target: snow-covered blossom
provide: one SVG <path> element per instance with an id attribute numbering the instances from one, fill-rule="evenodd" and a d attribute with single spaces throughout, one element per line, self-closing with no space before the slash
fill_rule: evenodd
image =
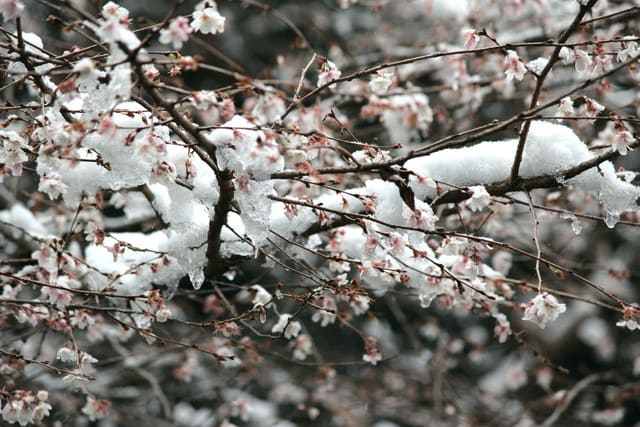
<path id="1" fill-rule="evenodd" d="M 183 45 L 188 39 L 193 30 L 187 18 L 183 16 L 178 16 L 170 21 L 168 28 L 160 30 L 159 42 L 162 44 L 171 44 L 174 49 L 181 49 Z"/>
<path id="2" fill-rule="evenodd" d="M 297 321 L 291 319 L 292 315 L 288 314 L 284 314 L 279 316 L 277 323 L 272 327 L 271 332 L 273 334 L 283 334 L 286 339 L 294 338 L 298 335 L 301 330 L 301 324 Z"/>
<path id="3" fill-rule="evenodd" d="M 480 41 L 480 36 L 478 31 L 474 29 L 465 29 L 461 32 L 464 39 L 464 43 L 463 45 L 465 49 L 475 49 Z"/>
<path id="4" fill-rule="evenodd" d="M 544 292 L 539 294 L 535 297 L 527 304 L 524 315 L 523 320 L 527 320 L 535 322 L 540 328 L 544 329 L 547 323 L 554 320 L 562 313 L 566 312 L 566 305 L 558 302 L 558 300 L 551 294 Z"/>
<path id="5" fill-rule="evenodd" d="M 10 20 L 15 18 L 19 16 L 23 13 L 24 7 L 24 3 L 19 0 L 0 0 L 0 12 L 3 16 L 4 20 Z"/>
<path id="6" fill-rule="evenodd" d="M 94 371 L 92 364 L 96 363 L 98 360 L 86 352 L 80 352 L 78 358 L 78 367 L 68 374 L 63 377 L 62 381 L 74 389 L 82 388 L 83 383 L 89 380 L 88 376 Z"/>
<path id="7" fill-rule="evenodd" d="M 74 350 L 68 347 L 62 347 L 58 350 L 57 355 L 57 359 L 64 363 L 76 363 L 78 355 L 77 351 Z"/>
<path id="8" fill-rule="evenodd" d="M 528 62 L 527 65 L 531 71 L 539 75 L 544 69 L 547 65 L 549 59 L 547 58 L 540 57 Z"/>
<path id="9" fill-rule="evenodd" d="M 406 211 L 403 216 L 407 219 L 407 223 L 412 227 L 418 228 L 424 230 L 433 230 L 438 219 L 438 218 L 434 213 L 430 206 L 424 203 L 417 203 L 415 209 Z"/>
<path id="10" fill-rule="evenodd" d="M 516 52 L 512 50 L 508 50 L 506 55 L 504 59 L 505 73 L 507 80 L 513 80 L 514 78 L 517 80 L 522 80 L 527 70 L 525 66 L 521 60 Z"/>
<path id="11" fill-rule="evenodd" d="M 317 87 L 321 87 L 341 77 L 341 72 L 333 62 L 325 58 L 321 64 L 320 69 L 318 75 Z M 330 85 L 331 88 L 335 87 L 335 85 Z"/>
<path id="12" fill-rule="evenodd" d="M 111 401 L 105 400 L 97 399 L 87 395 L 87 400 L 84 406 L 81 411 L 88 417 L 90 421 L 105 418 L 111 405 Z"/>
<path id="13" fill-rule="evenodd" d="M 471 197 L 466 201 L 466 204 L 472 211 L 476 212 L 480 211 L 489 206 L 491 202 L 491 197 L 484 186 L 480 185 L 481 186 L 475 186 L 469 187 L 469 192 L 471 193 Z"/>
<path id="14" fill-rule="evenodd" d="M 557 111 L 557 115 L 564 117 L 570 117 L 574 115 L 575 111 L 573 101 L 570 97 L 563 97 L 560 101 Z M 558 120 L 561 121 L 560 117 Z"/>
<path id="15" fill-rule="evenodd" d="M 392 83 L 393 73 L 378 72 L 374 77 L 370 80 L 369 85 L 371 92 L 377 95 L 381 95 L 386 94 L 388 90 Z"/>
<path id="16" fill-rule="evenodd" d="M 208 7 L 201 10 L 194 11 L 193 15 L 193 19 L 190 25 L 193 30 L 201 32 L 203 34 L 215 34 L 224 32 L 225 18 L 218 12 L 217 7 Z"/>

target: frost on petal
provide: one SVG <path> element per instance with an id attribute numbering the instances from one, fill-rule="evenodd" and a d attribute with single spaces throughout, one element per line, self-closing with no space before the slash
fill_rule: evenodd
<path id="1" fill-rule="evenodd" d="M 562 313 L 566 312 L 566 305 L 558 302 L 555 296 L 545 292 L 537 295 L 527 304 L 524 315 L 523 320 L 528 320 L 536 323 L 540 328 L 544 329 L 547 323 L 554 320 Z"/>

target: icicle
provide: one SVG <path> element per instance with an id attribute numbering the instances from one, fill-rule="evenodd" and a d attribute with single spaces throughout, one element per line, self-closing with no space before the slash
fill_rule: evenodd
<path id="1" fill-rule="evenodd" d="M 620 214 L 614 212 L 608 211 L 606 212 L 605 221 L 607 227 L 613 229 L 615 226 L 620 220 Z"/>

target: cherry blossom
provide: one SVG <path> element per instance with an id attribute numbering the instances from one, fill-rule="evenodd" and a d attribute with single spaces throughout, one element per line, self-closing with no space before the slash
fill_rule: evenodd
<path id="1" fill-rule="evenodd" d="M 481 39 L 478 31 L 474 29 L 466 29 L 462 31 L 462 35 L 464 39 L 463 45 L 465 49 L 475 49 L 480 41 Z"/>
<path id="2" fill-rule="evenodd" d="M 480 211 L 488 207 L 491 202 L 491 198 L 489 194 L 484 186 L 473 186 L 468 188 L 471 194 L 471 198 L 468 199 L 467 204 L 471 210 L 475 212 Z"/>
<path id="3" fill-rule="evenodd" d="M 523 320 L 528 320 L 536 323 L 543 330 L 548 323 L 558 318 L 558 316 L 566 311 L 566 305 L 558 302 L 554 295 L 547 293 L 540 293 L 530 301 L 526 306 Z"/>
<path id="4" fill-rule="evenodd" d="M 381 95 L 386 94 L 388 90 L 392 83 L 393 73 L 384 73 L 380 72 L 375 75 L 369 82 L 369 87 L 372 92 L 377 95 Z"/>
<path id="5" fill-rule="evenodd" d="M 327 59 L 324 59 L 321 63 L 320 69 L 318 75 L 317 87 L 321 87 L 339 78 L 342 74 L 335 64 Z M 330 85 L 331 88 L 335 87 L 335 85 Z"/>
<path id="6" fill-rule="evenodd" d="M 526 67 L 520 59 L 517 53 L 512 50 L 508 50 L 506 55 L 504 59 L 505 73 L 507 80 L 513 80 L 514 78 L 517 80 L 522 80 L 527 71 Z"/>
<path id="7" fill-rule="evenodd" d="M 632 88 L 639 76 L 632 0 L 618 0 L 614 11 L 604 2 L 443 0 L 323 2 L 242 2 L 221 12 L 216 1 L 159 2 L 165 14 L 147 13 L 150 2 L 54 2 L 0 0 L 5 40 L 0 45 L 5 64 L 0 111 L 0 292 L 3 346 L 0 352 L 0 416 L 4 424 L 150 424 L 203 425 L 321 423 L 378 425 L 386 411 L 361 411 L 356 408 L 395 408 L 401 395 L 403 411 L 393 411 L 394 423 L 412 425 L 423 411 L 434 424 L 477 425 L 490 418 L 498 425 L 551 425 L 559 407 L 567 423 L 621 424 L 634 414 L 633 394 L 640 362 L 632 351 L 640 323 L 634 264 L 640 218 L 636 136 L 640 99 Z M 585 355 L 579 363 L 557 355 L 572 352 L 577 341 Z M 545 327 L 567 311 L 555 328 Z M 617 379 L 632 372 L 623 388 Z M 580 389 L 583 378 L 597 385 Z M 540 397 L 533 413 L 531 395 Z"/>
<path id="8" fill-rule="evenodd" d="M 94 421 L 96 420 L 106 418 L 108 410 L 111 405 L 111 402 L 107 400 L 102 400 L 98 399 L 88 396 L 86 403 L 81 410 L 83 414 L 87 415 L 90 421 Z"/>
<path id="9" fill-rule="evenodd" d="M 21 15 L 25 7 L 23 2 L 18 0 L 0 0 L 0 12 L 3 16 L 4 20 L 8 20 L 13 19 Z"/>
<path id="10" fill-rule="evenodd" d="M 188 19 L 182 16 L 178 16 L 170 21 L 168 28 L 160 30 L 159 42 L 163 44 L 171 44 L 174 49 L 181 49 L 185 42 L 187 42 L 193 29 L 190 27 Z"/>
<path id="11" fill-rule="evenodd" d="M 204 34 L 215 34 L 224 32 L 225 18 L 218 12 L 217 7 L 207 7 L 201 10 L 194 11 L 193 15 L 193 19 L 190 26 L 194 31 L 198 31 Z M 171 42 L 175 42 L 176 36 L 174 35 Z M 183 33 L 176 37 L 182 37 Z M 179 23 L 176 25 L 183 25 Z"/>
<path id="12" fill-rule="evenodd" d="M 284 314 L 279 316 L 277 323 L 272 327 L 271 332 L 273 334 L 283 334 L 285 338 L 289 339 L 297 337 L 301 329 L 301 324 L 295 320 L 291 320 L 292 316 L 289 314 Z"/>

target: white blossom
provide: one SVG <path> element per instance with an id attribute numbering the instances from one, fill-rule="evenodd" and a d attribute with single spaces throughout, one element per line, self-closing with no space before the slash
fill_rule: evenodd
<path id="1" fill-rule="evenodd" d="M 225 18 L 218 11 L 216 7 L 208 7 L 201 10 L 196 10 L 193 14 L 193 20 L 190 25 L 193 30 L 201 32 L 203 34 L 215 34 L 224 32 Z"/>
<path id="2" fill-rule="evenodd" d="M 254 308 L 260 306 L 268 308 L 272 299 L 272 295 L 261 286 L 259 285 L 253 285 L 251 288 L 255 293 L 254 297 L 251 304 L 254 304 Z"/>
<path id="3" fill-rule="evenodd" d="M 534 60 L 528 62 L 527 65 L 531 70 L 532 71 L 537 74 L 541 74 L 541 73 L 547 65 L 548 63 L 548 58 L 539 57 Z"/>
<path id="4" fill-rule="evenodd" d="M 388 90 L 392 83 L 393 73 L 388 73 L 378 72 L 371 80 L 369 83 L 369 87 L 372 92 L 377 95 L 381 95 L 386 94 Z"/>
<path id="5" fill-rule="evenodd" d="M 466 204 L 472 211 L 477 212 L 482 210 L 489 206 L 491 202 L 491 197 L 484 186 L 480 185 L 481 186 L 475 186 L 469 187 L 469 192 L 471 193 L 471 197 L 466 201 Z"/>
<path id="6" fill-rule="evenodd" d="M 298 335 L 301 330 L 301 324 L 297 321 L 291 319 L 292 315 L 288 314 L 284 314 L 279 316 L 277 323 L 272 327 L 271 332 L 273 334 L 283 334 L 286 339 L 294 338 Z"/>
<path id="7" fill-rule="evenodd" d="M 365 313 L 369 310 L 370 304 L 370 300 L 368 296 L 364 295 L 357 295 L 351 298 L 350 305 L 353 310 L 355 315 L 360 315 Z"/>
<path id="8" fill-rule="evenodd" d="M 566 305 L 558 302 L 555 296 L 545 292 L 539 294 L 535 297 L 527 304 L 524 315 L 523 320 L 527 320 L 535 322 L 540 328 L 544 329 L 547 323 L 554 320 L 562 313 L 566 312 Z"/>

